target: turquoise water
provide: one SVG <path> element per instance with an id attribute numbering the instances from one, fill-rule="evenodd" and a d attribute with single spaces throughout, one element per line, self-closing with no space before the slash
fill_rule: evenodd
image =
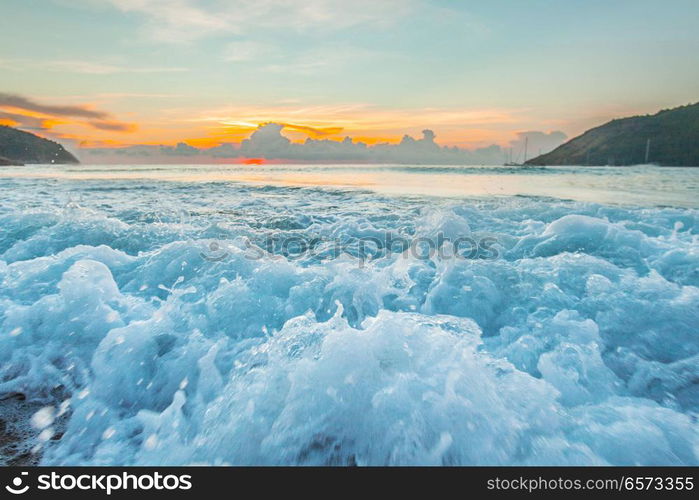
<path id="1" fill-rule="evenodd" d="M 260 166 L 145 166 L 15 167 L 0 169 L 0 394 L 20 392 L 45 408 L 26 425 L 35 454 L 46 464 L 699 464 L 699 331 L 699 169 L 562 167 L 519 170 L 501 167 L 264 165 Z M 52 440 L 59 415 L 68 421 L 62 438 Z M 405 241 L 410 248 L 393 248 L 388 242 Z"/>

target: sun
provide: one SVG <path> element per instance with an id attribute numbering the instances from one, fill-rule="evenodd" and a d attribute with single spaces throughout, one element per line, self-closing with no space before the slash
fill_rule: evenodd
<path id="1" fill-rule="evenodd" d="M 265 158 L 247 158 L 242 161 L 243 164 L 250 165 L 260 165 L 265 163 Z"/>

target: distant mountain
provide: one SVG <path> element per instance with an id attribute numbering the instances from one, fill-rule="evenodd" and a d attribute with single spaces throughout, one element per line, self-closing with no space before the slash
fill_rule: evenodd
<path id="1" fill-rule="evenodd" d="M 657 112 L 653 115 L 637 116 L 613 120 L 601 126 L 594 128 L 567 142 L 550 152 L 527 161 L 527 165 L 631 165 L 649 163 L 666 166 L 699 166 L 699 103 Z M 646 150 L 649 156 L 646 162 Z"/>
<path id="2" fill-rule="evenodd" d="M 58 164 L 75 163 L 79 163 L 79 161 L 61 145 L 56 142 L 42 138 L 30 133 L 22 131 L 6 126 L 0 126 L 0 165 L 7 164 L 21 165 L 31 163 L 54 163 Z"/>

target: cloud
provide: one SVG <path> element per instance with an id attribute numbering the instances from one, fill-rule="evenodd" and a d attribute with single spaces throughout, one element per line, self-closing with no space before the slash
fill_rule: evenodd
<path id="1" fill-rule="evenodd" d="M 271 122 L 287 124 L 287 129 L 306 127 L 330 132 L 322 135 L 332 135 L 331 129 L 336 129 L 338 134 L 345 130 L 351 130 L 355 133 L 368 136 L 393 137 L 405 130 L 405 124 L 418 121 L 449 132 L 450 137 L 469 133 L 464 132 L 478 127 L 493 128 L 513 127 L 519 120 L 520 109 L 468 109 L 451 107 L 447 108 L 393 108 L 360 103 L 341 103 L 329 105 L 304 106 L 294 102 L 265 106 L 240 106 L 224 107 L 202 111 L 200 116 L 187 119 L 198 122 L 208 122 L 214 125 L 255 128 L 256 124 Z"/>
<path id="2" fill-rule="evenodd" d="M 174 158 L 188 157 L 190 161 L 196 161 L 195 157 L 199 157 L 199 162 L 210 162 L 212 158 L 241 158 L 261 157 L 272 160 L 330 163 L 337 162 L 417 164 L 495 164 L 502 163 L 503 151 L 500 146 L 494 145 L 473 150 L 438 145 L 435 133 L 429 129 L 422 130 L 422 137 L 416 139 L 406 134 L 398 144 L 383 143 L 371 146 L 359 141 L 355 141 L 348 137 L 341 141 L 309 138 L 302 144 L 293 143 L 282 134 L 289 124 L 271 122 L 259 125 L 250 136 L 237 147 L 230 143 L 206 149 L 193 147 L 184 143 L 178 143 L 176 147 L 139 145 L 116 149 L 112 148 L 82 149 L 82 156 L 97 161 L 104 161 L 106 156 L 128 156 L 129 160 L 141 158 L 147 162 L 159 161 L 164 162 L 181 161 Z"/>
<path id="3" fill-rule="evenodd" d="M 103 119 L 108 118 L 109 114 L 103 111 L 95 110 L 80 106 L 68 105 L 51 105 L 41 104 L 19 95 L 6 93 L 0 93 L 0 107 L 9 107 L 46 114 L 54 116 L 64 116 Z"/>
<path id="4" fill-rule="evenodd" d="M 105 92 L 94 94 L 92 97 L 108 99 L 119 99 L 142 98 L 150 99 L 153 98 L 163 99 L 180 98 L 186 97 L 183 94 L 167 93 L 123 92 Z"/>
<path id="5" fill-rule="evenodd" d="M 319 132 L 315 127 L 299 126 L 291 123 L 267 122 L 257 126 L 248 137 L 238 145 L 232 142 L 225 142 L 213 147 L 196 147 L 180 141 L 176 146 L 150 145 L 136 145 L 117 147 L 93 142 L 94 148 L 84 143 L 79 153 L 83 160 L 101 163 L 123 162 L 125 155 L 130 162 L 160 163 L 176 163 L 180 162 L 207 163 L 230 160 L 242 161 L 246 158 L 264 158 L 270 160 L 309 163 L 381 163 L 414 164 L 489 165 L 503 164 L 506 150 L 496 144 L 470 149 L 453 146 L 441 146 L 437 140 L 438 136 L 430 129 L 425 128 L 417 138 L 406 133 L 398 144 L 382 143 L 372 145 L 347 137 L 341 140 L 308 137 L 303 143 L 295 143 L 284 135 L 285 131 L 295 132 L 300 129 L 309 135 Z M 511 142 L 516 145 L 527 136 L 533 147 L 554 147 L 560 141 L 565 140 L 565 134 L 558 132 L 527 131 L 519 133 L 517 140 Z"/>
<path id="6" fill-rule="evenodd" d="M 89 61 L 79 60 L 53 60 L 45 61 L 25 59 L 4 59 L 0 61 L 0 67 L 9 70 L 17 70 L 38 69 L 42 71 L 58 71 L 83 74 L 102 75 L 109 75 L 123 73 L 164 73 L 183 72 L 188 71 L 188 68 L 180 67 L 142 67 L 126 66 Z"/>
<path id="7" fill-rule="evenodd" d="M 131 132 L 136 130 L 136 124 L 123 122 L 113 119 L 110 113 L 85 106 L 75 105 L 61 105 L 41 103 L 20 95 L 7 93 L 0 93 L 0 119 L 14 126 L 34 130 L 50 130 L 59 125 L 69 125 L 76 124 L 106 131 L 123 132 Z"/>
<path id="8" fill-rule="evenodd" d="M 122 73 L 167 73 L 188 71 L 188 68 L 178 67 L 142 67 L 120 66 L 116 65 L 77 60 L 59 60 L 42 63 L 41 67 L 44 69 L 52 69 L 76 73 L 103 75 Z"/>
<path id="9" fill-rule="evenodd" d="M 131 132 L 135 131 L 138 127 L 134 124 L 114 121 L 91 121 L 87 122 L 91 127 L 102 130 L 122 132 Z"/>
<path id="10" fill-rule="evenodd" d="M 19 126 L 28 129 L 38 129 L 36 130 L 47 128 L 44 123 L 46 120 L 41 118 L 14 113 L 12 113 L 0 110 L 0 123 L 12 126 Z"/>
<path id="11" fill-rule="evenodd" d="M 114 7 L 124 12 L 137 14 L 145 20 L 149 35 L 161 41 L 172 42 L 185 42 L 200 38 L 225 34 L 243 35 L 262 29 L 289 29 L 302 32 L 312 30 L 336 30 L 363 24 L 385 25 L 399 18 L 413 7 L 414 0 L 383 0 L 379 2 L 372 0 L 315 0 L 311 2 L 302 2 L 295 0 L 214 0 L 205 4 L 192 0 L 109 0 Z"/>
<path id="12" fill-rule="evenodd" d="M 302 125 L 293 124 L 289 123 L 281 123 L 279 124 L 285 128 L 303 132 L 311 136 L 318 137 L 322 136 L 335 135 L 339 134 L 343 131 L 343 127 L 314 127 Z"/>
<path id="13" fill-rule="evenodd" d="M 251 156 L 263 156 L 273 158 L 283 158 L 290 154 L 291 142 L 280 133 L 285 125 L 276 123 L 268 123 L 259 126 L 259 128 L 253 132 L 249 139 L 244 140 L 241 145 L 241 151 L 244 155 Z"/>

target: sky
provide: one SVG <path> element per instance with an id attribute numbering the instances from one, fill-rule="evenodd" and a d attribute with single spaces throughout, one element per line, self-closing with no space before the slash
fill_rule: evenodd
<path id="1" fill-rule="evenodd" d="M 434 130 L 437 144 L 476 150 L 494 144 L 508 148 L 526 132 L 562 132 L 569 138 L 615 117 L 651 112 L 699 100 L 699 3 L 695 0 L 462 0 L 317 0 L 306 2 L 291 0 L 0 0 L 0 122 L 60 140 L 73 149 L 125 147 L 129 145 L 186 144 L 202 149 L 245 140 L 263 123 L 283 124 L 282 134 L 294 142 L 312 139 L 342 140 L 346 135 L 369 144 L 399 142 L 405 133 L 419 138 L 423 129 Z"/>

